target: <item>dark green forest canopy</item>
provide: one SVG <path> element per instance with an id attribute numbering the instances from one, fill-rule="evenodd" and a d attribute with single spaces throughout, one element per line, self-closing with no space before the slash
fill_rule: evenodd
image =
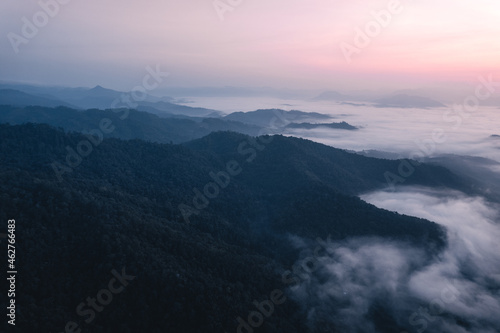
<path id="1" fill-rule="evenodd" d="M 83 111 L 64 107 L 48 108 L 50 107 L 32 106 L 20 107 L 4 105 L 0 105 L 0 123 L 8 123 L 12 125 L 30 123 L 43 123 L 69 131 L 84 132 L 93 132 L 100 129 L 100 125 L 104 118 L 111 122 L 110 129 L 107 133 L 102 133 L 106 138 L 135 139 L 161 143 L 179 143 L 203 137 L 214 131 L 229 130 L 251 135 L 257 135 L 261 128 L 257 126 L 216 118 L 207 118 L 187 117 L 177 118 L 173 116 L 166 118 L 150 113 L 127 109 L 110 109 L 106 110 L 92 109 Z"/>
<path id="2" fill-rule="evenodd" d="M 399 162 L 369 158 L 301 139 L 279 136 L 255 138 L 231 132 L 218 132 L 182 145 L 162 144 L 136 140 L 105 139 L 86 156 L 82 156 L 80 165 L 71 168 L 66 164 L 67 147 L 77 150 L 78 145 L 89 138 L 79 133 L 67 133 L 46 125 L 29 124 L 13 126 L 2 124 L 0 128 L 0 220 L 16 218 L 20 265 L 24 272 L 19 277 L 20 322 L 24 331 L 61 332 L 68 320 L 78 321 L 88 332 L 214 332 L 235 332 L 237 316 L 247 316 L 253 301 L 266 299 L 274 288 L 284 288 L 280 274 L 298 258 L 298 252 L 288 240 L 288 235 L 297 235 L 314 244 L 315 238 L 329 235 L 338 240 L 359 236 L 382 237 L 396 241 L 410 242 L 425 249 L 432 255 L 445 244 L 445 232 L 435 223 L 379 209 L 359 199 L 356 194 L 385 186 L 384 170 L 396 170 Z M 94 294 L 108 282 L 111 270 L 123 268 L 138 278 L 88 327 L 75 313 L 75 307 L 87 297 Z M 215 182 L 209 174 L 226 170 L 230 161 L 235 161 L 241 169 L 206 207 L 191 216 L 189 225 L 183 217 L 178 205 L 194 206 L 195 188 L 202 192 L 206 184 Z M 306 332 L 304 315 L 295 303 L 290 301 L 276 308 L 276 313 L 260 328 L 261 332 Z M 407 182 L 417 185 L 444 186 L 457 189 L 465 188 L 461 180 L 444 168 L 421 165 Z M 53 168 L 54 161 L 70 169 L 58 180 Z"/>

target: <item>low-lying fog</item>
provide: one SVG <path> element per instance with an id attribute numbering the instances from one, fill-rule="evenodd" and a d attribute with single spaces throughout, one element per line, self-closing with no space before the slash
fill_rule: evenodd
<path id="1" fill-rule="evenodd" d="M 379 239 L 353 239 L 337 244 L 332 243 L 328 254 L 320 259 L 319 268 L 293 292 L 294 297 L 302 304 L 309 315 L 310 325 L 319 328 L 325 317 L 341 325 L 341 332 L 381 332 L 381 325 L 392 325 L 408 332 L 447 332 L 451 333 L 474 332 L 500 332 L 500 230 L 498 208 L 478 197 L 471 198 L 456 192 L 445 192 L 422 188 L 407 188 L 394 192 L 379 191 L 363 195 L 362 199 L 379 207 L 405 214 L 430 219 L 446 227 L 448 238 L 447 249 L 428 260 L 422 250 L 406 244 Z M 387 314 L 385 322 L 380 323 L 381 312 Z M 310 255 L 310 251 L 304 250 L 303 256 Z"/>
<path id="2" fill-rule="evenodd" d="M 378 324 L 373 315 L 374 309 L 388 314 L 386 325 L 403 328 L 408 332 L 474 332 L 500 332 L 500 207 L 480 197 L 470 197 L 458 192 L 411 187 L 401 187 L 395 191 L 379 191 L 363 195 L 362 199 L 381 208 L 434 221 L 447 229 L 448 247 L 438 255 L 428 259 L 422 250 L 406 244 L 379 239 L 351 239 L 331 246 L 329 255 L 320 259 L 321 267 L 292 293 L 309 314 L 310 325 L 319 329 L 326 318 L 336 323 L 342 323 L 341 332 L 380 332 L 380 314 Z M 227 112 L 255 110 L 261 108 L 276 108 L 324 113 L 333 116 L 332 122 L 345 121 L 362 129 L 355 131 L 327 129 L 295 130 L 286 133 L 341 148 L 358 151 L 376 150 L 394 153 L 394 157 L 406 158 L 417 153 L 449 167 L 453 170 L 481 181 L 492 189 L 500 189 L 500 137 L 490 137 L 500 133 L 500 108 L 482 107 L 473 112 L 457 112 L 453 107 L 430 109 L 379 108 L 371 106 L 342 105 L 334 102 L 285 101 L 274 99 L 242 98 L 220 99 L 205 98 L 193 104 Z M 493 160 L 443 156 L 448 154 L 483 157 Z M 311 252 L 305 248 L 302 255 L 307 256 Z"/>
<path id="3" fill-rule="evenodd" d="M 284 100 L 273 98 L 220 98 L 205 98 L 187 98 L 194 101 L 188 105 L 217 109 L 227 113 L 239 111 L 252 111 L 257 109 L 278 108 L 285 110 L 298 110 L 308 112 L 317 112 L 327 114 L 333 117 L 332 122 L 345 121 L 354 126 L 363 127 L 358 131 L 335 130 L 329 129 L 299 130 L 289 130 L 288 134 L 309 139 L 336 147 L 357 151 L 370 150 L 379 150 L 396 153 L 406 158 L 409 154 L 422 152 L 426 156 L 433 156 L 441 154 L 452 154 L 480 156 L 500 161 L 500 137 L 495 138 L 490 135 L 500 135 L 500 107 L 479 107 L 477 111 L 469 112 L 463 105 L 463 101 L 457 101 L 457 105 L 461 105 L 461 111 L 453 107 L 428 109 L 406 108 L 380 108 L 369 105 L 354 106 L 335 102 L 323 101 Z"/>

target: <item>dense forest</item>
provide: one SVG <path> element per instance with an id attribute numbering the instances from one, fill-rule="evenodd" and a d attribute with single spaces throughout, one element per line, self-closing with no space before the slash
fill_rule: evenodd
<path id="1" fill-rule="evenodd" d="M 151 113 L 128 109 L 110 109 L 106 110 L 92 109 L 83 111 L 65 107 L 54 107 L 31 106 L 21 107 L 5 105 L 0 105 L 0 123 L 19 124 L 30 123 L 43 123 L 69 131 L 84 132 L 92 132 L 98 130 L 103 119 L 110 119 L 113 128 L 107 133 L 101 133 L 106 137 L 111 137 L 125 139 L 140 139 L 148 141 L 163 143 L 179 143 L 203 137 L 214 131 L 223 131 L 228 130 L 250 135 L 257 135 L 261 129 L 257 126 L 234 121 L 215 118 L 183 117 L 176 117 L 172 115 L 166 118 Z"/>
<path id="2" fill-rule="evenodd" d="M 246 318 L 255 308 L 254 302 L 269 299 L 271 291 L 278 289 L 288 292 L 281 275 L 298 259 L 299 251 L 289 239 L 295 235 L 314 246 L 315 239 L 330 236 L 335 242 L 355 236 L 380 237 L 402 242 L 410 242 L 427 250 L 430 257 L 446 243 L 445 232 L 436 223 L 379 209 L 359 199 L 356 194 L 385 186 L 384 171 L 397 169 L 400 162 L 365 157 L 305 140 L 280 136 L 252 137 L 232 132 L 217 132 L 182 145 L 110 138 L 103 139 L 39 124 L 10 125 L 0 124 L 0 220 L 16 219 L 18 275 L 18 330 L 24 332 L 64 332 L 68 322 L 75 322 L 83 332 L 235 332 L 239 324 L 237 317 Z M 88 324 L 76 311 L 77 306 L 107 286 L 116 271 L 136 277 Z M 264 321 L 258 332 L 308 332 L 300 306 L 289 300 L 275 308 L 275 313 Z M 459 178 L 444 168 L 421 164 L 407 183 L 468 190 Z"/>

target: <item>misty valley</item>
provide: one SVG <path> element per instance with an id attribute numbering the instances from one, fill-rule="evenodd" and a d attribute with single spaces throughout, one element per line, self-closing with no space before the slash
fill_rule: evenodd
<path id="1" fill-rule="evenodd" d="M 241 0 L 172 1 L 25 0 L 0 2 L 0 156 L 0 268 L 4 283 L 0 286 L 1 333 L 500 333 L 500 35 L 500 1 L 492 0 L 245 1 Z"/>
<path id="2" fill-rule="evenodd" d="M 112 108 L 113 102 L 125 93 L 103 88 L 59 88 L 3 84 L 0 88 L 0 220 L 15 220 L 16 256 L 20 267 L 16 282 L 16 327 L 23 332 L 288 332 L 500 332 L 500 164 L 497 126 L 500 116 L 485 105 L 466 118 L 464 112 L 451 115 L 447 106 L 424 98 L 397 96 L 362 100 L 326 92 L 313 99 L 261 98 L 147 97 L 133 108 Z"/>

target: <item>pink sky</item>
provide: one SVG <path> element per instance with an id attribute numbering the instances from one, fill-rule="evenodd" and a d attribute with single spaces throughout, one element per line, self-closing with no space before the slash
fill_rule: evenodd
<path id="1" fill-rule="evenodd" d="M 231 11 L 226 11 L 222 22 L 211 0 L 170 1 L 152 0 L 143 3 L 129 0 L 86 1 L 74 0 L 60 7 L 59 12 L 26 44 L 19 45 L 19 53 L 15 53 L 7 36 L 11 32 L 21 35 L 22 17 L 32 18 L 41 8 L 37 1 L 4 0 L 0 5 L 0 27 L 4 35 L 0 43 L 0 80 L 8 80 L 88 86 L 99 84 L 118 89 L 127 89 L 141 78 L 145 67 L 158 64 L 172 75 L 167 85 L 178 86 L 200 85 L 269 86 L 280 88 L 357 89 L 416 87 L 425 84 L 452 81 L 473 81 L 480 75 L 500 72 L 500 2 L 496 0 L 418 0 L 401 0 L 398 13 L 393 15 L 386 27 L 370 39 L 370 44 L 362 49 L 347 62 L 340 48 L 342 42 L 354 45 L 355 27 L 363 29 L 373 18 L 370 12 L 388 9 L 390 1 L 304 0 L 244 0 Z"/>

